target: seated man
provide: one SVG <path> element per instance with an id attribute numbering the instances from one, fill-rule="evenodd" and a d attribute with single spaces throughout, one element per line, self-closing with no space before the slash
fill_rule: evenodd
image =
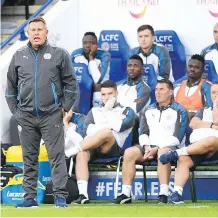
<path id="1" fill-rule="evenodd" d="M 202 50 L 201 55 L 203 55 L 205 59 L 205 60 L 209 60 L 213 61 L 217 74 L 218 74 L 218 60 L 217 62 L 218 58 L 218 24 L 217 22 L 214 26 L 213 31 L 213 38 L 214 36 L 215 43 Z"/>
<path id="2" fill-rule="evenodd" d="M 174 188 L 171 201 L 175 204 L 179 204 L 184 203 L 182 199 L 183 188 L 189 177 L 189 169 L 198 166 L 202 162 L 206 160 L 218 160 L 218 83 L 214 83 L 211 88 L 211 96 L 213 103 L 213 107 L 205 107 L 199 110 L 195 116 L 191 121 L 190 126 L 194 129 L 190 137 L 190 141 L 192 144 L 187 147 L 182 148 L 175 151 L 172 151 L 161 155 L 159 159 L 163 164 L 167 164 L 173 161 L 177 161 L 178 159 L 177 168 L 175 174 Z"/>
<path id="3" fill-rule="evenodd" d="M 122 84 L 118 86 L 118 102 L 123 106 L 130 107 L 134 110 L 137 115 L 136 114 L 135 124 L 133 130 L 132 140 L 133 144 L 138 142 L 138 138 L 139 120 L 138 115 L 141 111 L 143 108 L 147 107 L 150 103 L 150 89 L 146 82 L 143 79 L 144 68 L 143 67 L 143 62 L 142 58 L 138 55 L 134 55 L 129 58 L 127 65 L 127 69 L 128 77 L 126 81 Z"/>
<path id="4" fill-rule="evenodd" d="M 175 101 L 177 102 L 184 107 L 185 107 L 188 112 L 189 119 L 189 123 L 191 119 L 199 109 L 203 107 L 209 105 L 209 106 L 212 104 L 210 94 L 210 89 L 211 83 L 201 78 L 204 70 L 204 58 L 200 55 L 197 54 L 192 56 L 188 63 L 187 72 L 188 70 L 188 80 L 183 80 L 181 84 L 180 84 L 174 89 L 174 93 Z"/>
<path id="5" fill-rule="evenodd" d="M 101 84 L 101 93 L 103 101 L 105 105 L 104 107 L 93 107 L 88 114 L 85 120 L 84 125 L 84 135 L 87 135 L 82 142 L 74 146 L 66 155 L 68 157 L 76 155 L 76 161 L 75 172 L 80 196 L 77 200 L 72 203 L 79 204 L 84 204 L 89 202 L 87 190 L 89 173 L 88 175 L 88 162 L 95 159 L 99 157 L 104 158 L 114 157 L 118 157 L 122 155 L 122 147 L 126 139 L 131 131 L 134 124 L 135 114 L 133 110 L 128 107 L 124 107 L 120 106 L 117 102 L 117 86 L 113 81 L 109 80 Z"/>
<path id="6" fill-rule="evenodd" d="M 155 89 L 155 95 L 157 103 L 150 105 L 142 114 L 140 121 L 140 128 L 139 145 L 134 146 L 125 150 L 122 170 L 123 176 L 122 194 L 115 199 L 114 203 L 118 204 L 131 203 L 131 194 L 132 184 L 135 174 L 135 166 L 137 163 L 141 163 L 147 160 L 151 160 L 156 158 L 156 156 L 166 152 L 167 151 L 174 150 L 185 145 L 183 140 L 187 123 L 187 113 L 185 109 L 176 102 L 172 101 L 173 91 L 173 84 L 168 80 L 159 80 Z M 168 201 L 169 181 L 170 177 L 171 165 L 162 165 L 158 160 L 158 175 L 160 184 L 159 203 L 167 203 Z"/>
<path id="7" fill-rule="evenodd" d="M 100 86 L 101 83 L 109 79 L 110 61 L 110 55 L 109 53 L 98 48 L 97 41 L 97 37 L 94 32 L 86 32 L 83 37 L 82 44 L 83 42 L 83 48 L 76 49 L 72 54 L 72 62 L 75 63 L 82 63 L 87 65 L 90 75 L 91 75 L 94 82 L 94 86 L 93 89 L 94 89 L 92 105 L 95 106 L 100 106 L 102 103 L 101 99 Z"/>
<path id="8" fill-rule="evenodd" d="M 134 55 L 129 58 L 127 65 L 127 70 L 128 76 L 126 81 L 122 84 L 118 86 L 118 101 L 122 106 L 131 107 L 137 114 L 145 107 L 149 105 L 150 101 L 150 89 L 146 82 L 143 79 L 144 68 L 143 67 L 143 62 L 142 58 L 138 55 Z"/>
<path id="9" fill-rule="evenodd" d="M 143 25 L 138 28 L 137 33 L 138 37 L 139 47 L 133 48 L 129 56 L 136 54 L 137 54 L 143 59 L 143 63 L 146 64 L 152 64 L 156 73 L 158 79 L 161 79 L 158 77 L 166 78 L 164 79 L 169 79 L 173 82 L 174 80 L 172 72 L 172 67 L 169 52 L 163 45 L 154 43 L 155 39 L 155 36 L 153 27 L 149 25 Z"/>

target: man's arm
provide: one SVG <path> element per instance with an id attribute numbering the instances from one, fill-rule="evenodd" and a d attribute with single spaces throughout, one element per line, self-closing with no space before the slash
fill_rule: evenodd
<path id="1" fill-rule="evenodd" d="M 206 121 L 202 121 L 203 117 L 203 114 L 204 108 L 201 108 L 192 119 L 190 123 L 190 127 L 193 129 L 204 128 L 210 128 L 211 123 Z"/>
<path id="2" fill-rule="evenodd" d="M 62 87 L 64 88 L 64 92 L 62 102 L 62 106 L 65 111 L 69 111 L 74 103 L 79 93 L 78 83 L 77 82 L 74 70 L 71 63 L 69 55 L 64 50 L 64 55 L 62 63 L 62 68 L 61 77 Z"/>
<path id="3" fill-rule="evenodd" d="M 202 99 L 204 107 L 209 106 L 210 108 L 213 104 L 211 98 L 210 90 L 211 86 L 211 83 L 209 81 L 205 81 L 205 83 L 204 81 L 201 87 L 201 91 Z"/>
<path id="4" fill-rule="evenodd" d="M 147 122 L 146 115 L 145 116 L 146 111 L 142 113 L 141 112 L 140 119 L 140 123 L 139 138 L 139 143 L 142 147 L 147 146 L 151 147 L 150 146 L 149 137 L 149 127 Z"/>
<path id="5" fill-rule="evenodd" d="M 185 135 L 188 124 L 188 115 L 186 110 L 184 109 L 186 108 L 179 108 L 178 112 L 177 110 L 178 115 L 177 116 L 177 120 L 175 126 L 175 130 L 173 136 L 177 138 L 179 141 L 181 143 Z"/>
<path id="6" fill-rule="evenodd" d="M 135 113 L 132 108 L 128 107 L 127 107 L 119 117 L 115 114 L 112 112 L 108 112 L 108 123 L 109 127 L 117 132 L 122 132 L 132 127 L 134 127 L 133 126 L 135 122 Z"/>
<path id="7" fill-rule="evenodd" d="M 93 127 L 94 126 L 89 124 L 94 124 L 95 122 L 94 123 L 94 119 L 93 115 L 92 110 L 90 110 L 85 119 L 83 126 L 83 137 L 84 137 L 86 136 L 88 131 L 91 131 L 91 127 L 92 129 Z"/>
<path id="8" fill-rule="evenodd" d="M 137 110 L 135 110 L 138 114 L 146 105 L 147 107 L 150 103 L 150 90 L 149 86 L 142 81 L 137 85 L 136 89 L 137 87 L 137 100 L 136 98 L 134 102 L 135 104 L 135 108 L 133 108 Z"/>
<path id="9" fill-rule="evenodd" d="M 100 59 L 101 61 L 101 65 L 99 66 L 97 66 L 97 64 L 95 60 L 94 61 L 94 56 L 90 59 L 88 67 L 90 73 L 94 81 L 94 83 L 101 83 L 101 82 L 104 78 L 106 74 L 109 74 L 110 68 L 110 54 L 108 52 L 102 51 L 97 50 L 96 53 L 96 58 Z"/>
<path id="10" fill-rule="evenodd" d="M 18 86 L 18 76 L 15 65 L 15 55 L 14 55 L 9 66 L 8 72 L 7 75 L 7 86 L 5 95 L 7 103 L 12 114 L 16 114 L 15 113 L 17 109 L 17 104 Z"/>
<path id="11" fill-rule="evenodd" d="M 171 60 L 169 55 L 169 51 L 165 47 L 161 47 L 161 51 L 159 55 L 159 63 L 160 61 L 159 68 L 159 76 L 160 76 L 166 79 L 169 79 L 170 73 L 172 67 L 171 64 Z"/>

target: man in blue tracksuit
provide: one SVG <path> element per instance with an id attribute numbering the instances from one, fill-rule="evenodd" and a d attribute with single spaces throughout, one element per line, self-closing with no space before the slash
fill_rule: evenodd
<path id="1" fill-rule="evenodd" d="M 143 63 L 146 64 L 152 64 L 156 73 L 158 79 L 161 79 L 158 77 L 166 78 L 164 79 L 169 79 L 173 82 L 174 80 L 172 72 L 172 67 L 170 58 L 168 50 L 162 45 L 154 43 L 155 38 L 154 31 L 153 27 L 149 25 L 143 25 L 138 28 L 137 33 L 138 37 L 139 47 L 134 48 L 130 53 L 130 56 L 134 55 L 132 54 L 137 54 L 143 59 Z"/>
<path id="2" fill-rule="evenodd" d="M 100 84 L 109 79 L 110 63 L 110 56 L 109 52 L 103 51 L 104 50 L 98 48 L 97 41 L 97 37 L 94 32 L 86 32 L 83 37 L 82 44 L 83 44 L 83 48 L 76 49 L 71 55 L 73 64 L 74 63 L 82 63 L 88 66 L 89 74 L 90 74 L 92 78 L 94 83 L 93 90 L 93 96 L 92 105 L 95 106 L 101 106 L 102 102 L 100 90 Z"/>
<path id="3" fill-rule="evenodd" d="M 40 17 L 31 20 L 28 25 L 28 32 L 29 40 L 28 44 L 17 51 L 13 57 L 8 70 L 7 79 L 7 84 L 6 99 L 10 109 L 22 130 L 20 136 L 22 146 L 24 166 L 24 173 L 23 188 L 25 192 L 24 201 L 15 207 L 37 207 L 36 196 L 38 172 L 38 159 L 41 137 L 44 140 L 48 154 L 52 170 L 52 176 L 54 196 L 54 202 L 56 207 L 66 207 L 66 198 L 69 194 L 66 190 L 66 185 L 68 177 L 65 159 L 64 146 L 63 114 L 70 110 L 77 96 L 78 90 L 78 86 L 68 53 L 63 49 L 49 45 L 46 39 L 48 32 L 45 20 Z"/>
<path id="4" fill-rule="evenodd" d="M 138 55 L 132 55 L 129 59 L 127 65 L 127 72 L 128 76 L 126 81 L 120 85 L 118 87 L 118 102 L 123 106 L 130 107 L 135 111 L 136 115 L 135 123 L 133 128 L 132 135 L 132 144 L 138 143 L 138 139 L 139 117 L 139 113 L 146 107 L 150 104 L 150 88 L 144 80 L 143 74 L 144 70 L 143 66 L 143 62 L 142 58 Z"/>
<path id="5" fill-rule="evenodd" d="M 156 159 L 161 153 L 165 153 L 165 151 L 175 150 L 177 148 L 184 147 L 184 137 L 188 119 L 186 110 L 180 105 L 172 100 L 173 94 L 173 84 L 168 80 L 165 79 L 158 81 L 155 90 L 155 95 L 157 103 L 151 105 L 141 113 L 140 121 L 139 144 L 131 147 L 125 150 L 123 161 L 122 170 L 123 175 L 122 176 L 122 194 L 117 197 L 114 201 L 115 204 L 124 204 L 132 202 L 131 193 L 133 180 L 136 172 L 135 167 L 136 163 L 141 163 L 147 160 Z M 160 203 L 168 203 L 169 182 L 171 169 L 171 165 L 165 165 L 165 166 L 158 161 L 158 166 L 157 171 L 160 185 L 159 200 Z"/>
<path id="6" fill-rule="evenodd" d="M 215 42 L 215 43 L 207 47 L 201 51 L 201 55 L 203 55 L 205 59 L 205 60 L 209 60 L 213 61 L 217 74 L 218 74 L 218 24 L 217 22 L 214 26 L 213 31 L 213 35 Z"/>

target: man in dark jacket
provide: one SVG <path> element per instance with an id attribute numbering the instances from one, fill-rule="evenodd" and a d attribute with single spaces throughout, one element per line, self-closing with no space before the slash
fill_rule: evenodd
<path id="1" fill-rule="evenodd" d="M 7 84 L 6 99 L 10 109 L 22 130 L 20 136 L 23 151 L 24 173 L 23 188 L 25 192 L 24 201 L 15 207 L 37 207 L 36 197 L 38 170 L 38 159 L 41 137 L 45 142 L 52 170 L 52 176 L 55 207 L 66 207 L 66 198 L 68 194 L 65 187 L 68 178 L 65 160 L 64 143 L 63 114 L 70 110 L 78 94 L 78 86 L 68 53 L 63 49 L 49 45 L 47 41 L 47 36 L 48 32 L 45 20 L 40 17 L 32 19 L 29 23 L 27 31 L 29 38 L 28 44 L 17 51 L 14 55 L 10 64 L 7 76 Z"/>

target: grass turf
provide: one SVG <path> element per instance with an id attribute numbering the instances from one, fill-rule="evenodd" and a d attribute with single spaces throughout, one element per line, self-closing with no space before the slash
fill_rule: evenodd
<path id="1" fill-rule="evenodd" d="M 149 203 L 145 203 L 142 201 L 135 201 L 131 204 L 125 205 L 115 205 L 108 202 L 100 202 L 92 201 L 92 203 L 85 205 L 69 205 L 68 208 L 54 208 L 54 205 L 42 205 L 38 208 L 32 209 L 17 209 L 10 205 L 1 205 L 1 217 L 218 217 L 218 201 L 206 201 L 204 200 L 194 204 L 189 201 L 182 205 L 173 205 L 169 204 L 165 205 L 159 205 L 154 201 L 149 201 Z"/>

